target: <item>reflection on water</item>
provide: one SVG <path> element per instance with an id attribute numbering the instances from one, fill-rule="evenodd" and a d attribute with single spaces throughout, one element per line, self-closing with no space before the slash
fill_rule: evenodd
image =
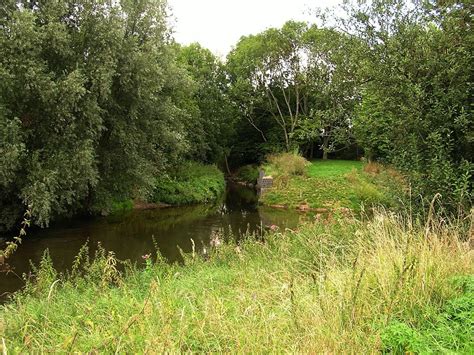
<path id="1" fill-rule="evenodd" d="M 107 250 L 113 250 L 118 258 L 142 262 L 141 256 L 154 251 L 154 240 L 161 254 L 171 262 L 180 260 L 180 253 L 178 247 L 187 252 L 191 251 L 191 238 L 197 246 L 208 245 L 211 233 L 216 231 L 223 233 L 225 238 L 241 238 L 243 234 L 258 232 L 265 227 L 273 224 L 283 227 L 294 228 L 302 216 L 294 211 L 284 211 L 259 207 L 255 191 L 250 188 L 229 184 L 226 194 L 222 201 L 213 205 L 201 205 L 129 212 L 125 214 L 87 220 L 75 220 L 31 233 L 25 239 L 23 243 L 9 261 L 17 275 L 28 272 L 30 268 L 29 260 L 38 263 L 45 249 L 49 249 L 54 265 L 58 270 L 64 270 L 70 267 L 81 246 L 88 240 L 91 249 L 99 243 Z M 23 281 L 11 273 L 7 275 L 0 273 L 0 294 L 16 290 L 23 286 Z"/>

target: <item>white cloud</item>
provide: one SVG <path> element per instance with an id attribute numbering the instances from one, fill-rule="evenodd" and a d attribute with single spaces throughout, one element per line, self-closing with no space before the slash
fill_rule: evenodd
<path id="1" fill-rule="evenodd" d="M 260 32 L 269 27 L 278 27 L 290 19 L 305 21 L 310 21 L 314 18 L 309 11 L 311 9 L 336 5 L 341 0 L 323 0 L 317 1 L 303 0 L 181 0 L 168 0 L 173 16 L 176 20 L 174 27 L 176 40 L 180 43 L 187 44 L 194 42 L 198 42 L 218 55 L 225 56 L 242 36 Z"/>

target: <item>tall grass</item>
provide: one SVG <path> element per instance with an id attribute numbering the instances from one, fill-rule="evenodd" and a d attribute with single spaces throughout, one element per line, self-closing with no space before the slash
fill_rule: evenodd
<path id="1" fill-rule="evenodd" d="M 267 158 L 268 163 L 265 167 L 266 173 L 274 173 L 280 176 L 303 175 L 307 175 L 307 169 L 310 164 L 305 158 L 297 154 L 293 153 L 281 153 L 269 155 Z"/>
<path id="2" fill-rule="evenodd" d="M 239 244 L 220 244 L 205 255 L 196 250 L 185 256 L 185 265 L 168 265 L 160 259 L 145 258 L 145 269 L 130 267 L 122 274 L 118 272 L 114 255 L 101 250 L 94 260 L 89 262 L 86 251 L 82 251 L 69 277 L 57 275 L 46 257 L 37 273 L 37 280 L 1 309 L 0 337 L 5 341 L 4 350 L 15 352 L 67 352 L 71 351 L 130 352 L 192 351 L 201 352 L 297 352 L 364 353 L 384 350 L 396 352 L 430 350 L 436 352 L 447 350 L 470 353 L 474 348 L 471 330 L 474 315 L 464 308 L 460 308 L 469 323 L 463 328 L 447 320 L 442 334 L 424 332 L 437 322 L 454 300 L 473 290 L 465 287 L 474 271 L 474 260 L 467 230 L 459 223 L 431 216 L 426 224 L 406 216 L 378 210 L 370 221 L 339 219 L 318 224 L 303 225 L 299 229 L 269 232 L 263 239 L 249 237 Z"/>

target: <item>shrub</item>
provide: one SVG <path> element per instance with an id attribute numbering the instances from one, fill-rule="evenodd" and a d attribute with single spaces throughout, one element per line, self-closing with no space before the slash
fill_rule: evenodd
<path id="1" fill-rule="evenodd" d="M 178 168 L 173 174 L 159 177 L 156 181 L 156 186 L 150 199 L 153 202 L 160 202 L 174 205 L 178 205 L 198 203 L 204 203 L 217 200 L 223 193 L 225 189 L 225 182 L 223 173 L 214 165 L 205 165 L 195 162 L 187 162 Z"/>
<path id="2" fill-rule="evenodd" d="M 274 170 L 279 175 L 289 176 L 290 175 L 307 175 L 307 168 L 310 163 L 303 157 L 293 153 L 282 153 L 278 154 L 273 154 L 268 156 L 267 159 L 270 165 L 271 165 L 270 170 Z"/>
<path id="3" fill-rule="evenodd" d="M 383 167 L 378 163 L 372 162 L 368 162 L 370 163 L 365 164 L 363 170 L 365 172 L 371 174 L 379 174 Z"/>
<path id="4" fill-rule="evenodd" d="M 115 214 L 115 213 L 119 213 L 129 211 L 133 209 L 133 201 L 130 199 L 125 199 L 121 200 L 113 201 L 110 207 L 110 213 Z"/>

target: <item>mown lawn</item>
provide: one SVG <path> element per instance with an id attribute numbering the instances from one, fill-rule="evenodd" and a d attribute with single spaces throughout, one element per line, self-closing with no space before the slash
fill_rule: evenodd
<path id="1" fill-rule="evenodd" d="M 260 202 L 265 205 L 283 205 L 291 208 L 295 208 L 301 205 L 307 205 L 311 208 L 320 208 L 335 209 L 343 207 L 359 211 L 363 205 L 367 207 L 380 204 L 392 207 L 399 204 L 404 195 L 400 177 L 393 170 L 380 168 L 376 173 L 364 173 L 364 163 L 357 161 L 333 160 L 316 160 L 307 165 L 305 175 L 287 175 L 279 173 L 277 169 L 267 165 L 266 169 L 274 174 L 274 186 L 261 197 Z"/>
<path id="2" fill-rule="evenodd" d="M 308 168 L 309 177 L 332 178 L 344 176 L 345 174 L 350 173 L 353 169 L 361 173 L 363 167 L 363 163 L 359 161 L 337 160 L 313 160 Z"/>

